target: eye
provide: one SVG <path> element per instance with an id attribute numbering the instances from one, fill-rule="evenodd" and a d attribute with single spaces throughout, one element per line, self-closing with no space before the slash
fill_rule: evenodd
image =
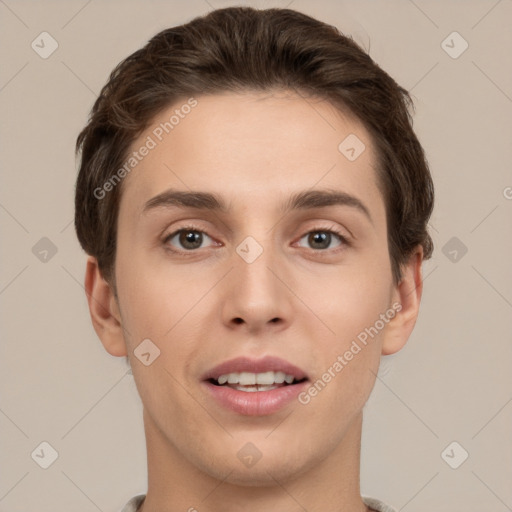
<path id="1" fill-rule="evenodd" d="M 343 234 L 335 230 L 329 229 L 317 229 L 309 232 L 299 240 L 307 239 L 307 243 L 311 244 L 311 248 L 317 250 L 324 250 L 328 249 L 333 239 L 333 235 L 341 242 L 335 247 L 339 247 L 344 245 L 348 245 L 348 241 L 343 235 Z"/>
<path id="2" fill-rule="evenodd" d="M 205 237 L 211 240 L 211 239 L 205 232 L 191 226 L 189 227 L 182 228 L 165 237 L 164 242 L 165 245 L 172 245 L 171 243 L 175 238 L 181 246 L 178 250 L 192 251 L 200 248 Z M 170 250 L 174 250 L 171 247 Z"/>
<path id="3" fill-rule="evenodd" d="M 163 243 L 166 249 L 175 253 L 180 253 L 193 252 L 198 249 L 204 248 L 205 237 L 211 241 L 213 240 L 203 231 L 193 226 L 186 226 L 164 237 Z M 306 243 L 310 244 L 310 248 L 315 251 L 320 251 L 324 252 L 329 249 L 335 250 L 345 246 L 349 246 L 350 244 L 343 234 L 333 229 L 317 228 L 306 233 L 299 241 L 306 239 Z M 334 234 L 334 240 L 338 238 L 338 244 L 333 248 L 331 247 Z"/>

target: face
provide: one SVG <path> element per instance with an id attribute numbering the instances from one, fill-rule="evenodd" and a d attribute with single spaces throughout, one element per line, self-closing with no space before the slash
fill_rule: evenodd
<path id="1" fill-rule="evenodd" d="M 219 479 L 254 485 L 272 481 L 269 474 L 295 475 L 338 453 L 346 434 L 360 414 L 373 386 L 386 334 L 399 307 L 389 259 L 384 199 L 376 177 L 374 150 L 369 135 L 359 121 L 343 115 L 327 102 L 284 93 L 199 95 L 193 108 L 183 108 L 187 100 L 161 112 L 133 145 L 134 152 L 145 145 L 150 148 L 125 179 L 119 213 L 117 251 L 115 266 L 120 320 L 123 326 L 125 346 L 145 411 L 145 419 L 166 443 L 166 452 Z M 178 109 L 180 114 L 171 128 L 165 124 Z M 239 462 L 262 455 L 255 466 Z M 212 196 L 173 196 L 169 191 Z M 140 361 L 133 351 L 148 353 Z"/>

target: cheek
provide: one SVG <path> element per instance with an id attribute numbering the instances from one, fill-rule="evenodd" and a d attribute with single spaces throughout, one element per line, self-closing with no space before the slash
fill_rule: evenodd
<path id="1" fill-rule="evenodd" d="M 132 353 L 144 339 L 150 339 L 160 351 L 158 357 L 151 366 L 145 367 L 135 359 L 131 365 L 139 385 L 139 391 L 148 404 L 157 396 L 180 396 L 182 391 L 179 385 L 172 377 L 182 381 L 186 377 L 188 363 L 196 360 L 201 353 L 203 341 L 211 336 L 209 330 L 215 317 L 212 312 L 216 311 L 211 303 L 213 296 L 207 296 L 208 291 L 215 283 L 217 278 L 211 271 L 205 270 L 192 273 L 185 265 L 158 264 L 162 266 L 151 265 L 134 251 L 129 257 L 119 262 L 118 270 L 119 282 L 119 293 L 128 349 Z"/>
<path id="2" fill-rule="evenodd" d="M 364 269 L 360 271 L 353 269 L 342 269 L 335 275 L 314 280 L 315 284 L 309 283 L 302 292 L 318 317 L 330 330 L 322 329 L 328 334 L 320 336 L 312 327 L 314 322 L 317 328 L 320 325 L 316 319 L 304 321 L 304 328 L 311 339 L 315 340 L 315 355 L 317 359 L 315 378 L 320 381 L 313 392 L 317 407 L 351 410 L 355 410 L 366 401 L 373 387 L 381 355 L 381 337 L 387 325 L 382 316 L 389 322 L 395 312 L 391 309 L 390 298 L 392 287 L 392 278 L 388 265 L 383 271 L 375 265 L 364 265 Z"/>
<path id="3" fill-rule="evenodd" d="M 149 259 L 147 252 L 135 244 L 123 243 L 122 237 L 118 244 L 118 248 L 116 264 L 116 273 L 124 323 L 132 342 L 136 343 L 145 338 L 152 338 L 159 339 L 186 313 L 186 306 L 195 293 L 190 293 L 195 289 L 187 285 L 190 280 L 183 265 L 171 269 L 163 257 L 159 259 L 158 265 Z M 128 251 L 130 244 L 133 250 Z"/>
<path id="4" fill-rule="evenodd" d="M 392 288 L 392 279 L 390 266 L 383 264 L 379 268 L 377 257 L 374 261 L 358 262 L 358 264 L 328 268 L 302 281 L 298 295 L 305 298 L 305 302 L 329 330 L 325 330 L 332 341 L 343 344 L 357 336 L 360 332 L 374 324 L 389 307 Z"/>
<path id="5" fill-rule="evenodd" d="M 345 286 L 333 286 L 313 298 L 323 311 L 322 320 L 335 332 L 323 337 L 309 333 L 315 344 L 314 359 L 315 372 L 310 386 L 298 400 L 305 407 L 304 412 L 313 424 L 313 428 L 323 432 L 325 436 L 340 439 L 344 431 L 367 401 L 375 383 L 381 355 L 381 337 L 386 325 L 381 319 L 381 315 L 389 312 L 389 288 L 381 284 L 379 288 L 358 280 L 353 283 L 345 282 Z"/>

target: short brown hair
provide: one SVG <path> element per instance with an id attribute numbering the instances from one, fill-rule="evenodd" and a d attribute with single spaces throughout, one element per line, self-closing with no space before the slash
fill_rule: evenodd
<path id="1" fill-rule="evenodd" d="M 81 162 L 76 185 L 75 206 L 75 227 L 80 244 L 87 253 L 96 257 L 103 276 L 115 289 L 114 268 L 116 249 L 117 222 L 122 186 L 115 187 L 100 200 L 94 194 L 125 161 L 131 145 L 158 113 L 182 97 L 223 92 L 293 90 L 301 95 L 326 99 L 342 111 L 350 113 L 361 121 L 370 134 L 377 153 L 378 178 L 386 205 L 389 251 L 395 283 L 401 279 L 401 268 L 418 244 L 423 247 L 424 258 L 429 258 L 434 247 L 426 227 L 433 208 L 434 188 L 424 152 L 413 130 L 410 110 L 414 108 L 410 95 L 379 67 L 361 47 L 334 27 L 291 9 L 257 9 L 246 7 L 217 9 L 182 25 L 164 30 L 154 36 L 145 46 L 126 58 L 114 69 L 93 106 L 88 123 L 77 138 L 76 152 L 81 151 Z"/>

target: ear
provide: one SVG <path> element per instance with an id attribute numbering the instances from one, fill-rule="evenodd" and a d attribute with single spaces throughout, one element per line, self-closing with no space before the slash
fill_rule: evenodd
<path id="1" fill-rule="evenodd" d="M 406 264 L 402 266 L 402 279 L 394 288 L 392 295 L 392 304 L 400 304 L 401 308 L 396 308 L 397 313 L 389 322 L 383 334 L 382 351 L 382 355 L 389 355 L 398 352 L 406 343 L 414 327 L 418 316 L 423 287 L 422 278 L 422 272 L 423 250 L 422 246 L 418 246 L 415 250 Z"/>
<path id="2" fill-rule="evenodd" d="M 101 274 L 97 261 L 95 257 L 89 256 L 87 262 L 85 280 L 85 287 L 89 309 L 93 326 L 104 347 L 111 355 L 118 356 L 126 356 L 127 352 L 123 332 L 120 313 L 116 298 L 111 287 L 105 280 Z"/>

